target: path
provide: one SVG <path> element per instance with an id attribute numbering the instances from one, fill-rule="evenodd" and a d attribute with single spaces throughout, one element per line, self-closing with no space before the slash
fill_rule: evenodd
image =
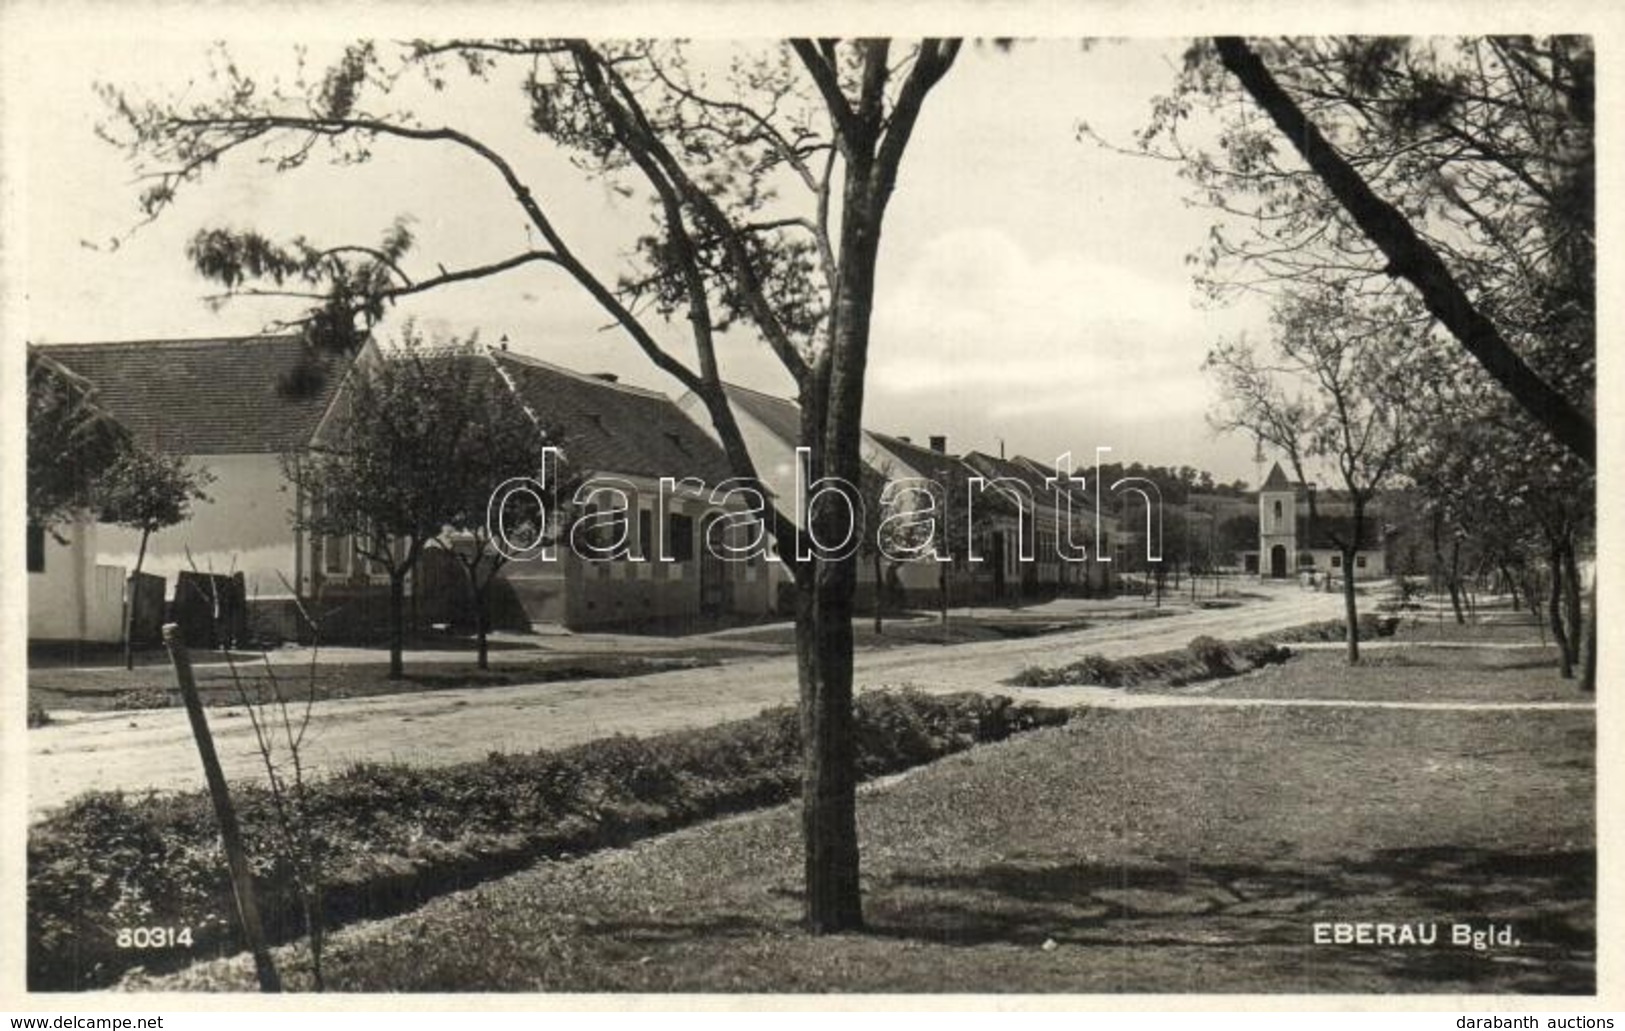
<path id="1" fill-rule="evenodd" d="M 794 658 L 745 658 L 719 666 L 614 680 L 590 680 L 378 696 L 317 703 L 303 756 L 308 768 L 325 774 L 362 760 L 440 764 L 479 759 L 494 751 L 524 751 L 568 745 L 620 733 L 646 734 L 746 717 L 796 698 Z M 1199 634 L 1236 638 L 1341 615 L 1340 597 L 1276 588 L 1264 599 L 1231 609 L 1195 610 L 1164 618 L 1120 622 L 1059 634 L 948 647 L 917 645 L 862 652 L 856 658 L 859 689 L 912 684 L 936 694 L 979 689 L 1060 704 L 1131 706 L 1291 704 L 1280 700 L 1228 699 L 1126 693 L 1091 687 L 1032 689 L 1006 687 L 999 683 L 1029 664 L 1058 665 L 1092 652 L 1117 657 L 1177 649 Z M 182 790 L 202 787 L 199 764 L 183 710 L 85 713 L 28 732 L 31 818 L 89 789 Z M 214 708 L 208 715 L 228 778 L 262 777 L 251 728 L 241 709 Z M 1058 615 L 1067 614 L 1065 600 L 1052 603 Z M 1400 708 L 1405 703 L 1371 703 Z"/>

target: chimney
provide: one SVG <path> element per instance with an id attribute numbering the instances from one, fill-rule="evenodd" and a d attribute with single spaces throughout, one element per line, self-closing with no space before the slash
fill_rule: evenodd
<path id="1" fill-rule="evenodd" d="M 502 352 L 507 352 L 509 347 L 509 339 L 506 333 L 499 339 L 499 347 Z"/>
<path id="2" fill-rule="evenodd" d="M 929 440 L 930 450 L 940 454 L 946 454 L 946 435 L 930 435 Z"/>
<path id="3" fill-rule="evenodd" d="M 596 378 L 609 383 L 614 383 L 618 382 L 618 375 L 613 373 L 605 372 L 592 373 L 592 378 Z"/>

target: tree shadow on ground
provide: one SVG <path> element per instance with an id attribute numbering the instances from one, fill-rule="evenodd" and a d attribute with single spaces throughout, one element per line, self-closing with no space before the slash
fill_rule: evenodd
<path id="1" fill-rule="evenodd" d="M 869 909 L 871 933 L 949 945 L 1043 942 L 1103 946 L 1303 947 L 1303 977 L 1290 990 L 1315 991 L 1314 967 L 1356 967 L 1424 991 L 1443 982 L 1484 982 L 1485 989 L 1530 992 L 1588 992 L 1594 989 L 1596 867 L 1594 850 L 1520 854 L 1449 846 L 1384 850 L 1346 861 L 1201 862 L 1175 858 L 1133 864 L 1008 862 L 972 869 L 893 874 L 884 889 L 872 894 Z M 1435 927 L 1435 945 L 1315 945 L 1316 923 L 1385 923 Z M 1455 923 L 1481 930 L 1489 924 L 1512 927 L 1519 946 L 1476 948 L 1451 941 Z M 1237 984 L 1217 991 L 1258 990 L 1258 986 Z"/>
<path id="2" fill-rule="evenodd" d="M 898 872 L 875 878 L 865 891 L 869 936 L 909 943 L 953 947 L 1076 947 L 1101 958 L 1102 970 L 1132 970 L 1126 978 L 1112 979 L 1107 991 L 1295 992 L 1458 992 L 1586 995 L 1595 991 L 1595 854 L 1592 850 L 1534 853 L 1455 847 L 1389 849 L 1342 861 L 1284 858 L 1210 863 L 1171 857 L 1132 863 L 1009 861 L 976 868 Z M 576 929 L 615 946 L 643 948 L 782 937 L 799 893 L 785 884 L 770 911 L 718 910 L 631 916 Z M 1316 923 L 1405 923 L 1436 928 L 1432 946 L 1315 944 Z M 1511 926 L 1519 945 L 1482 948 L 1452 942 L 1452 926 L 1459 923 L 1475 929 Z M 1000 984 L 965 983 L 940 990 L 1000 991 Z"/>

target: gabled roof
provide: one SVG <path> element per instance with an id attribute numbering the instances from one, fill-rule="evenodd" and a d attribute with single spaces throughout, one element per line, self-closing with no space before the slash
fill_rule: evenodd
<path id="1" fill-rule="evenodd" d="M 1094 504 L 1093 496 L 1088 490 L 1081 488 L 1069 478 L 1062 478 L 1058 469 L 1045 463 L 1019 455 L 1013 461 L 1038 475 L 1040 485 L 1053 498 L 1056 492 L 1054 488 L 1048 486 L 1047 481 L 1053 478 L 1058 482 L 1054 485 L 1069 494 L 1075 510 L 1079 508 L 1091 508 Z M 1072 476 L 1077 477 L 1079 473 L 1075 469 Z"/>
<path id="2" fill-rule="evenodd" d="M 988 480 L 1001 479 L 1012 479 L 1026 484 L 1032 494 L 1035 508 L 1057 508 L 1056 498 L 1044 481 L 1045 477 L 1023 463 L 974 451 L 965 456 L 965 462 Z"/>
<path id="3" fill-rule="evenodd" d="M 637 476 L 651 479 L 697 477 L 712 487 L 734 475 L 724 452 L 664 394 L 576 372 L 513 352 L 499 351 L 490 354 L 544 426 L 562 431 L 564 455 L 581 471 L 595 474 Z"/>
<path id="4" fill-rule="evenodd" d="M 295 395 L 287 393 L 280 384 L 296 381 L 309 366 L 305 346 L 297 334 L 247 337 L 38 345 L 38 350 L 91 383 L 102 406 L 127 428 L 139 444 L 172 454 L 189 455 L 291 452 L 307 445 L 343 377 L 341 370 L 331 370 L 314 389 Z"/>
<path id="5" fill-rule="evenodd" d="M 1297 491 L 1301 485 L 1288 479 L 1280 466 L 1279 462 L 1276 462 L 1261 487 L 1261 491 Z"/>
<path id="6" fill-rule="evenodd" d="M 731 403 L 761 423 L 772 433 L 787 443 L 794 444 L 800 442 L 801 422 L 799 405 L 794 401 L 733 384 L 724 384 L 724 390 Z"/>
<path id="7" fill-rule="evenodd" d="M 958 457 L 923 447 L 897 437 L 872 432 L 868 435 L 882 448 L 889 452 L 910 469 L 926 479 L 941 486 L 948 495 L 946 501 L 950 512 L 964 504 L 970 490 L 968 480 L 980 474 Z M 989 511 L 1014 515 L 1016 508 L 1001 492 L 988 492 L 978 499 L 978 505 L 985 503 Z"/>

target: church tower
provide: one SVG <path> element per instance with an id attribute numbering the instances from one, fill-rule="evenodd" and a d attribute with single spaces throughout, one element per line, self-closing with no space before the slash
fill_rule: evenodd
<path id="1" fill-rule="evenodd" d="M 1288 480 L 1277 461 L 1259 491 L 1260 575 L 1265 578 L 1284 578 L 1294 575 L 1297 569 L 1298 546 L 1297 535 L 1297 484 Z"/>

